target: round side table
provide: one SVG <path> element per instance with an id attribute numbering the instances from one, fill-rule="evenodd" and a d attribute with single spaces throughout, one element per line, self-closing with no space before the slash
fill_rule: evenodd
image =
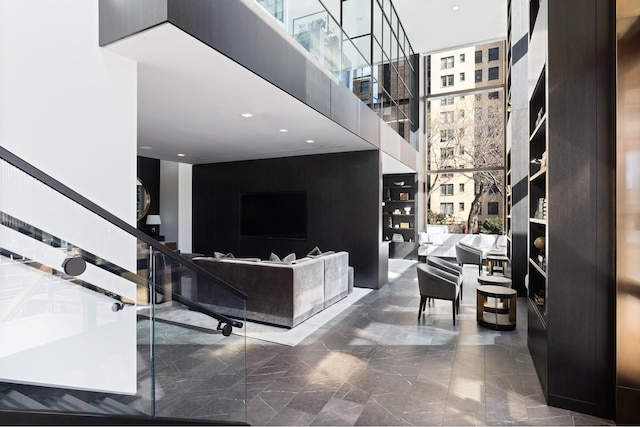
<path id="1" fill-rule="evenodd" d="M 477 286 L 477 323 L 482 326 L 490 329 L 499 330 L 512 330 L 516 328 L 516 320 L 517 294 L 516 290 L 504 286 L 486 285 Z M 492 302 L 487 301 L 492 297 Z"/>
<path id="2" fill-rule="evenodd" d="M 509 289 L 512 285 L 512 281 L 509 278 L 502 276 L 482 275 L 477 278 L 478 283 L 481 285 L 491 285 L 509 287 Z"/>

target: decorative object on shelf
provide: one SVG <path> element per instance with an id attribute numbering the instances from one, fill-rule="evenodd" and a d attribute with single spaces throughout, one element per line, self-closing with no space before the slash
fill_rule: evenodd
<path id="1" fill-rule="evenodd" d="M 400 228 L 407 229 L 409 228 L 410 223 L 406 222 L 400 222 Z"/>
<path id="2" fill-rule="evenodd" d="M 398 208 L 394 210 L 393 213 L 395 215 L 400 215 L 401 213 L 401 212 Z"/>
<path id="3" fill-rule="evenodd" d="M 406 207 L 402 208 L 404 209 L 406 215 L 410 215 L 411 209 L 411 207 Z"/>
<path id="4" fill-rule="evenodd" d="M 154 214 L 149 214 L 151 215 L 147 215 L 146 224 L 146 225 L 151 226 L 149 229 L 149 234 L 152 236 L 158 236 L 159 234 L 159 225 L 161 224 L 161 220 L 160 215 Z"/>
<path id="5" fill-rule="evenodd" d="M 542 154 L 540 164 L 540 169 L 541 171 L 546 169 L 547 163 L 547 153 L 545 150 Z"/>
<path id="6" fill-rule="evenodd" d="M 537 208 L 534 214 L 534 218 L 539 219 L 546 219 L 547 205 L 546 198 L 539 198 Z"/>
<path id="7" fill-rule="evenodd" d="M 537 118 L 536 121 L 536 128 L 540 123 L 541 122 L 543 115 L 544 117 L 544 107 L 541 107 L 538 112 Z"/>
<path id="8" fill-rule="evenodd" d="M 385 200 L 390 201 L 391 201 L 391 194 L 390 189 L 387 188 L 386 191 Z"/>
<path id="9" fill-rule="evenodd" d="M 400 193 L 399 194 L 399 199 L 402 201 L 408 201 L 409 199 L 409 193 L 402 192 Z"/>
<path id="10" fill-rule="evenodd" d="M 400 228 L 399 224 L 397 224 L 393 227 L 396 228 Z"/>
<path id="11" fill-rule="evenodd" d="M 544 268 L 545 260 L 545 254 L 546 240 L 544 236 L 540 236 L 534 240 L 534 245 L 539 251 L 538 260 L 543 266 Z"/>
<path id="12" fill-rule="evenodd" d="M 392 242 L 404 242 L 404 237 L 400 234 L 394 233 L 392 236 Z"/>
<path id="13" fill-rule="evenodd" d="M 393 221 L 391 217 L 389 217 L 388 220 L 388 227 L 392 228 L 393 226 Z"/>
<path id="14" fill-rule="evenodd" d="M 144 185 L 145 184 L 137 177 L 137 187 L 136 195 L 137 193 L 136 209 L 136 213 L 137 221 L 140 221 L 148 212 L 150 205 L 150 194 Z"/>
<path id="15" fill-rule="evenodd" d="M 392 183 L 397 186 L 404 186 L 405 182 L 403 181 L 399 181 Z"/>

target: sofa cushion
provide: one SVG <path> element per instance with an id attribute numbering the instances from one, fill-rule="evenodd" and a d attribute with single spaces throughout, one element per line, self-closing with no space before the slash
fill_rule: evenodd
<path id="1" fill-rule="evenodd" d="M 218 251 L 214 252 L 214 257 L 217 258 L 235 258 L 233 254 L 229 252 L 230 253 L 223 254 L 225 253 L 217 252 Z"/>
<path id="2" fill-rule="evenodd" d="M 320 247 L 316 246 L 306 255 L 309 256 L 317 256 L 322 254 L 322 251 L 318 248 Z"/>
<path id="3" fill-rule="evenodd" d="M 296 256 L 294 252 L 288 255 L 281 259 L 279 256 L 274 253 L 271 253 L 268 261 L 270 262 L 277 263 L 290 264 L 294 261 L 296 260 Z"/>

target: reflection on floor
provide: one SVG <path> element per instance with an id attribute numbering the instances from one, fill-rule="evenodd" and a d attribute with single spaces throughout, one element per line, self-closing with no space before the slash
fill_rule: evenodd
<path id="1" fill-rule="evenodd" d="M 419 299 L 415 263 L 391 260 L 390 285 L 367 295 L 318 329 L 293 348 L 247 338 L 247 362 L 248 422 L 254 425 L 605 425 L 612 422 L 546 405 L 526 344 L 526 301 L 519 301 L 516 331 L 496 332 L 478 326 L 475 319 L 475 293 L 477 266 L 465 267 L 465 292 L 457 327 L 452 326 L 451 304 L 440 300 L 427 307 L 426 316 L 417 322 Z"/>

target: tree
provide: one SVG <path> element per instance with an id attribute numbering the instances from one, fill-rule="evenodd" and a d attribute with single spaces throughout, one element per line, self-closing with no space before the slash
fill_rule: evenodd
<path id="1" fill-rule="evenodd" d="M 442 184 L 455 181 L 458 185 L 466 179 L 473 188 L 472 196 L 467 196 L 464 203 L 469 202 L 468 213 L 464 219 L 467 231 L 476 231 L 478 227 L 478 217 L 483 199 L 492 192 L 502 195 L 504 186 L 503 170 L 504 148 L 503 136 L 504 130 L 503 108 L 499 92 L 492 91 L 459 97 L 449 97 L 431 101 L 428 109 L 429 121 L 427 160 L 427 169 L 434 172 L 429 175 L 429 188 L 426 199 L 430 202 Z M 453 170 L 458 173 L 457 178 L 451 173 L 446 170 Z"/>

